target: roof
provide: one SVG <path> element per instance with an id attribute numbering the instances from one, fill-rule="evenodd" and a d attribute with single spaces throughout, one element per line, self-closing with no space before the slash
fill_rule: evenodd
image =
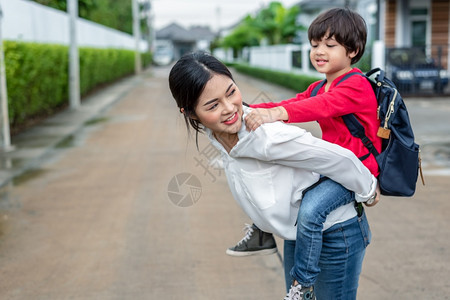
<path id="1" fill-rule="evenodd" d="M 205 26 L 194 26 L 190 28 L 190 32 L 191 32 L 193 36 L 197 37 L 199 39 L 206 39 L 210 40 L 214 39 L 215 35 L 210 29 L 209 27 Z"/>
<path id="2" fill-rule="evenodd" d="M 300 0 L 296 5 L 300 7 L 302 13 L 317 13 L 317 12 L 322 10 L 327 9 L 334 7 L 344 7 L 348 4 L 356 3 L 356 1 L 334 0 L 317 0 L 313 1 L 307 0 Z"/>
<path id="3" fill-rule="evenodd" d="M 191 42 L 201 40 L 214 40 L 215 34 L 206 26 L 194 26 L 189 29 L 186 29 L 180 25 L 175 23 L 171 23 L 171 24 L 159 30 L 157 30 L 156 35 L 156 39 L 163 39 L 175 41 L 187 42 Z"/>

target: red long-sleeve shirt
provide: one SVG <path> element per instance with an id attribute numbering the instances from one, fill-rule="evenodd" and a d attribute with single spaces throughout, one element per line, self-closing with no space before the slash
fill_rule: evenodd
<path id="1" fill-rule="evenodd" d="M 328 91 L 325 93 L 325 85 L 320 89 L 315 97 L 310 97 L 312 91 L 321 81 L 311 84 L 306 91 L 298 94 L 293 98 L 276 103 L 265 103 L 250 105 L 254 108 L 269 108 L 279 106 L 283 106 L 287 111 L 289 118 L 287 122 L 292 123 L 297 123 L 313 121 L 318 121 L 322 131 L 322 138 L 329 142 L 337 144 L 352 151 L 358 158 L 368 154 L 368 151 L 360 139 L 352 136 L 341 117 L 346 114 L 353 113 L 365 128 L 367 137 L 371 140 L 378 151 L 381 151 L 381 140 L 376 134 L 381 122 L 377 119 L 377 101 L 375 95 L 371 86 L 367 79 L 361 76 L 352 76 L 343 81 L 336 86 L 336 84 L 345 74 L 333 81 Z M 377 176 L 379 172 L 377 163 L 373 155 L 368 156 L 362 163 L 370 170 L 373 175 Z M 362 72 L 358 69 L 354 68 L 349 72 Z"/>

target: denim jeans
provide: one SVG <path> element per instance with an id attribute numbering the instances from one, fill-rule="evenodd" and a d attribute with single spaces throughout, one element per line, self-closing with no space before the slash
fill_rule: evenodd
<path id="1" fill-rule="evenodd" d="M 297 236 L 296 241 L 294 266 L 291 271 L 291 276 L 297 280 L 301 285 L 306 287 L 313 286 L 320 271 L 319 263 L 319 259 L 322 247 L 322 241 L 323 225 L 329 213 L 339 207 L 354 201 L 354 193 L 328 178 L 322 177 L 320 182 L 304 193 L 298 214 L 297 223 Z"/>
<path id="2" fill-rule="evenodd" d="M 317 277 L 314 286 L 316 296 L 318 300 L 355 300 L 357 292 L 359 278 L 361 271 L 366 248 L 370 242 L 371 234 L 368 222 L 364 212 L 360 217 L 355 217 L 344 222 L 336 224 L 323 232 L 323 242 L 319 258 L 319 264 L 320 272 Z M 293 279 L 289 273 L 294 264 L 294 254 L 296 246 L 296 241 L 286 240 L 284 243 L 284 261 L 286 288 L 288 291 Z"/>

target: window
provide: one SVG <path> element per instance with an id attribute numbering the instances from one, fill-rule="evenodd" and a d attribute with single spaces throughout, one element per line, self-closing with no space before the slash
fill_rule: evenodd
<path id="1" fill-rule="evenodd" d="M 414 47 L 419 46 L 417 47 L 422 47 L 426 45 L 426 30 L 427 22 L 425 21 L 412 21 L 412 36 L 411 38 L 412 42 L 412 46 Z"/>
<path id="2" fill-rule="evenodd" d="M 421 7 L 414 7 L 410 9 L 411 31 L 411 40 L 412 46 L 417 47 L 422 47 L 426 46 L 427 38 L 427 31 L 428 21 L 427 23 L 428 15 L 428 9 Z"/>

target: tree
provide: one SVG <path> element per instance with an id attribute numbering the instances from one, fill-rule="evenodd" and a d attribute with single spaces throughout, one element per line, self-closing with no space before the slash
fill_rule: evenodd
<path id="1" fill-rule="evenodd" d="M 268 44 L 281 44 L 293 42 L 298 30 L 305 30 L 304 27 L 296 24 L 297 15 L 299 14 L 299 6 L 294 6 L 288 9 L 284 8 L 280 2 L 271 2 L 267 7 L 263 9 L 254 17 L 247 15 L 235 29 L 227 36 L 223 38 L 220 44 L 223 47 L 228 47 L 233 48 L 236 53 L 244 47 L 259 45 L 263 39 L 267 40 Z"/>
<path id="2" fill-rule="evenodd" d="M 220 43 L 222 47 L 233 48 L 235 52 L 239 51 L 244 47 L 255 46 L 259 45 L 260 41 L 262 37 L 261 32 L 254 27 L 254 19 L 248 14 L 243 20 L 228 36 L 224 37 L 221 43 Z"/>
<path id="3" fill-rule="evenodd" d="M 108 0 L 78 0 L 79 12 L 80 17 L 130 34 L 132 34 L 132 23 L 131 0 L 127 1 Z M 67 11 L 67 0 L 32 0 L 38 3 L 57 9 L 64 11 Z"/>
<path id="4" fill-rule="evenodd" d="M 127 33 L 132 34 L 132 1 L 130 0 L 123 1 L 111 0 L 83 0 L 86 1 L 92 1 L 96 3 L 96 7 L 86 12 L 86 15 L 81 15 L 82 12 L 80 8 L 80 16 L 87 19 L 92 21 Z"/>
<path id="5" fill-rule="evenodd" d="M 277 2 L 271 2 L 268 7 L 260 11 L 255 18 L 254 25 L 258 29 L 271 45 L 276 44 L 291 43 L 296 35 L 297 30 L 304 30 L 304 27 L 296 24 L 296 18 L 300 11 L 298 6 L 294 6 L 288 9 L 283 7 L 281 3 Z"/>

